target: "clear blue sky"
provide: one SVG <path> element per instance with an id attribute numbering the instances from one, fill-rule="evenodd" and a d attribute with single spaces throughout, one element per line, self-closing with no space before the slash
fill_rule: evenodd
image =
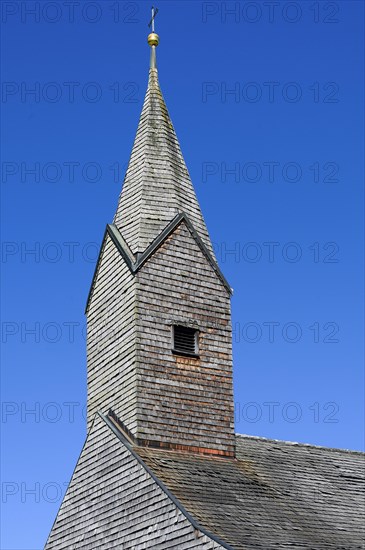
<path id="1" fill-rule="evenodd" d="M 234 374 L 237 432 L 350 449 L 362 449 L 363 395 L 362 347 L 363 99 L 363 2 L 182 2 L 160 1 L 156 27 L 162 39 L 157 51 L 160 82 L 223 271 L 234 290 L 232 305 L 234 333 Z M 151 2 L 90 2 L 2 2 L 3 38 L 3 129 L 2 166 L 3 216 L 2 377 L 3 387 L 2 432 L 2 550 L 39 550 L 44 544 L 85 438 L 86 359 L 84 307 L 105 225 L 112 220 L 140 114 L 147 81 L 149 50 L 146 40 Z"/>

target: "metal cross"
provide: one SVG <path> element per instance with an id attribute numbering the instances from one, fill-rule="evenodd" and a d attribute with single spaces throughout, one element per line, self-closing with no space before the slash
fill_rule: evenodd
<path id="1" fill-rule="evenodd" d="M 152 17 L 148 25 L 150 28 L 152 25 L 152 30 L 153 34 L 155 32 L 154 21 L 156 16 L 158 12 L 158 8 L 156 8 L 152 6 Z"/>

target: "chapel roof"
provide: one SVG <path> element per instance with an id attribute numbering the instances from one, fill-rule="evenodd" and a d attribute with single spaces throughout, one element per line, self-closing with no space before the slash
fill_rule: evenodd
<path id="1" fill-rule="evenodd" d="M 207 456 L 196 453 L 148 448 L 132 445 L 130 449 L 143 465 L 149 469 L 156 481 L 175 498 L 178 504 L 196 523 L 197 528 L 215 536 L 223 547 L 238 550 L 298 549 L 303 550 L 353 550 L 363 548 L 365 517 L 365 456 L 362 452 L 336 449 L 242 435 L 236 435 L 236 459 Z M 117 429 L 112 429 L 123 444 L 129 446 Z"/>

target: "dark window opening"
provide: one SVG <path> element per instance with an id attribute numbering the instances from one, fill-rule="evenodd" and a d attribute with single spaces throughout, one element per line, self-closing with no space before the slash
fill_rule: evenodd
<path id="1" fill-rule="evenodd" d="M 173 326 L 173 353 L 189 356 L 198 357 L 198 331 L 192 328 L 178 325 Z"/>

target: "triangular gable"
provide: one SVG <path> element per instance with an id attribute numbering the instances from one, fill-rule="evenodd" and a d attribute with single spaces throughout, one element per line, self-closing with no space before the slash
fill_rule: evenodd
<path id="1" fill-rule="evenodd" d="M 219 267 L 193 226 L 186 213 L 182 212 L 175 216 L 175 217 L 152 242 L 142 254 L 134 256 L 130 250 L 127 243 L 123 237 L 115 224 L 108 224 L 105 231 L 99 256 L 97 262 L 93 278 L 86 305 L 86 313 L 89 306 L 96 280 L 100 262 L 105 244 L 108 235 L 122 257 L 133 275 L 135 275 L 147 260 L 151 257 L 183 221 L 189 231 L 217 275 L 220 278 L 228 293 L 232 295 L 232 290 L 229 284 L 225 278 Z"/>

